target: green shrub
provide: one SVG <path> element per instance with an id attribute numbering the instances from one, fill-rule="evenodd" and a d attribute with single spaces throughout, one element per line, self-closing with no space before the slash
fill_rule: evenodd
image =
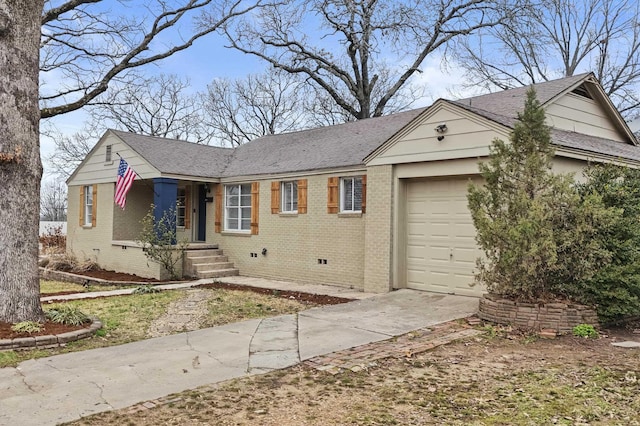
<path id="1" fill-rule="evenodd" d="M 84 313 L 77 308 L 69 305 L 62 305 L 62 306 L 46 311 L 45 314 L 50 321 L 62 324 L 77 326 L 82 325 L 90 321 L 90 318 Z"/>
<path id="2" fill-rule="evenodd" d="M 575 299 L 582 303 L 595 306 L 601 323 L 618 322 L 628 316 L 640 315 L 640 170 L 616 165 L 597 165 L 589 168 L 586 172 L 587 182 L 579 185 L 578 188 L 583 198 L 598 194 L 606 206 L 620 212 L 619 218 L 609 227 L 599 229 L 599 238 L 611 254 L 611 262 L 599 269 L 593 277 L 585 281 L 580 291 L 575 295 Z"/>
<path id="3" fill-rule="evenodd" d="M 145 256 L 151 261 L 160 264 L 167 272 L 171 279 L 180 279 L 179 275 L 177 265 L 183 261 L 184 253 L 188 244 L 186 239 L 177 242 L 176 220 L 177 214 L 177 209 L 165 210 L 160 220 L 156 221 L 154 214 L 155 205 L 151 205 L 150 211 L 145 216 L 142 220 L 142 230 L 138 238 L 138 242 L 142 245 Z"/>
<path id="4" fill-rule="evenodd" d="M 137 287 L 133 290 L 133 294 L 146 294 L 157 293 L 161 291 L 160 289 L 154 286 L 150 285 L 142 285 Z"/>
<path id="5" fill-rule="evenodd" d="M 43 329 L 43 325 L 37 322 L 33 321 L 24 321 L 12 325 L 11 328 L 12 331 L 20 333 L 30 333 L 28 334 L 39 332 Z"/>
<path id="6" fill-rule="evenodd" d="M 520 115 L 508 142 L 497 139 L 492 142 L 489 161 L 478 166 L 485 181 L 484 187 L 470 184 L 468 198 L 469 206 L 477 233 L 476 239 L 485 256 L 477 261 L 476 282 L 485 284 L 488 290 L 514 300 L 533 302 L 570 297 L 578 293 L 583 281 L 591 278 L 601 266 L 610 263 L 610 254 L 603 246 L 597 229 L 608 227 L 616 218 L 616 212 L 605 207 L 601 199 L 594 194 L 581 198 L 570 175 L 554 175 L 551 170 L 553 151 L 549 129 L 545 124 L 544 111 L 531 88 L 527 93 L 524 111 Z"/>
<path id="7" fill-rule="evenodd" d="M 594 339 L 598 337 L 598 333 L 596 329 L 592 325 L 586 324 L 579 324 L 573 328 L 573 335 L 577 337 L 590 338 Z"/>

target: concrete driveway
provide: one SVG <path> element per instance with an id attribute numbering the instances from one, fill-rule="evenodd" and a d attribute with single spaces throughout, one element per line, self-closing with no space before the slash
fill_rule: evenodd
<path id="1" fill-rule="evenodd" d="M 364 344 L 383 340 L 425 327 L 471 315 L 477 311 L 478 300 L 474 298 L 433 294 L 409 290 L 401 290 L 344 304 L 314 308 L 295 315 L 286 315 L 260 320 L 253 320 L 111 347 L 61 355 L 23 362 L 17 368 L 0 368 L 0 424 L 39 425 L 56 424 L 103 411 L 121 408 L 199 386 L 288 367 L 313 357 Z"/>

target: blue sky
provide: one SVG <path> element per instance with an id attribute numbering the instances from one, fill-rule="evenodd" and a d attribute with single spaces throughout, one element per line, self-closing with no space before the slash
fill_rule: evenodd
<path id="1" fill-rule="evenodd" d="M 144 73 L 150 75 L 155 73 L 174 74 L 183 77 L 188 77 L 193 91 L 204 91 L 207 85 L 215 78 L 232 78 L 243 77 L 250 73 L 260 73 L 267 67 L 265 63 L 252 56 L 246 55 L 232 49 L 225 48 L 225 39 L 219 35 L 214 33 L 200 39 L 190 48 L 160 62 L 149 65 L 143 69 Z M 421 107 L 429 104 L 439 97 L 452 97 L 450 91 L 457 92 L 457 86 L 462 80 L 462 74 L 450 69 L 444 73 L 440 68 L 440 58 L 437 54 L 427 58 L 422 67 L 423 72 L 415 75 L 412 82 L 426 85 L 428 95 L 414 104 L 413 107 Z M 82 130 L 86 116 L 81 110 L 52 118 L 51 122 L 61 131 L 67 135 Z M 50 154 L 54 151 L 54 142 L 45 138 L 41 138 L 41 153 L 43 158 Z M 47 172 L 45 163 L 45 177 Z"/>

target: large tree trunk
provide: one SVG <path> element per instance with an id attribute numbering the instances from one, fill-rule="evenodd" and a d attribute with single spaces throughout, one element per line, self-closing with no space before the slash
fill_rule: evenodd
<path id="1" fill-rule="evenodd" d="M 38 84 L 40 24 L 44 0 L 0 0 L 0 321 L 13 323 L 23 321 L 43 321 L 43 314 L 39 299 L 38 256 L 38 234 L 40 183 L 42 172 L 39 150 L 39 123 Z"/>

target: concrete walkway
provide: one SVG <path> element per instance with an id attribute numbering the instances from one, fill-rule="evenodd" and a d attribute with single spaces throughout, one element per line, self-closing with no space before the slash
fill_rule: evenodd
<path id="1" fill-rule="evenodd" d="M 23 362 L 16 368 L 0 368 L 0 424 L 45 425 L 69 421 L 98 412 L 126 407 L 145 401 L 204 385 L 287 367 L 315 357 L 404 334 L 408 332 L 466 316 L 476 312 L 479 300 L 460 296 L 438 295 L 408 290 L 400 290 L 344 304 L 314 308 L 297 314 L 254 320 L 145 340 L 124 345 L 67 354 Z"/>

